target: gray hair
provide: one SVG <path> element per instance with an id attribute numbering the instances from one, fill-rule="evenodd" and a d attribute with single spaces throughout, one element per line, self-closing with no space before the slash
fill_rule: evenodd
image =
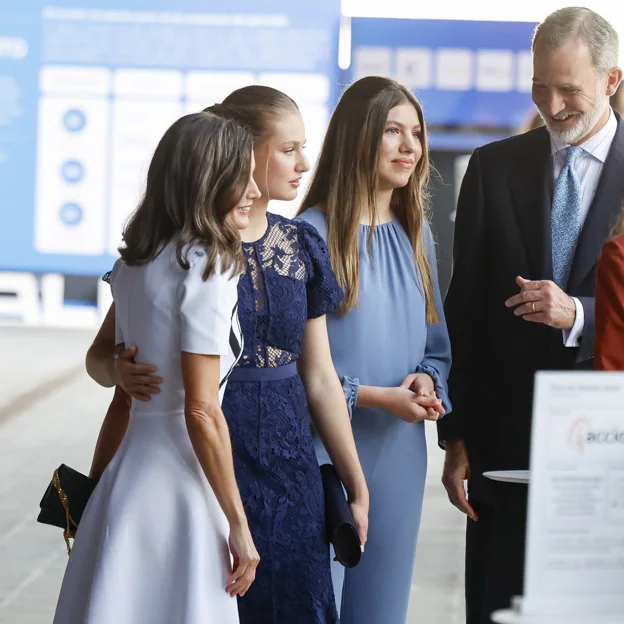
<path id="1" fill-rule="evenodd" d="M 600 15 L 589 9 L 581 7 L 567 7 L 553 12 L 542 22 L 538 25 L 534 33 L 532 45 L 533 53 L 537 47 L 549 50 L 557 50 L 571 40 L 579 40 L 586 44 L 590 52 L 594 68 L 600 73 L 605 74 L 618 65 L 619 41 L 618 34 L 611 24 Z"/>

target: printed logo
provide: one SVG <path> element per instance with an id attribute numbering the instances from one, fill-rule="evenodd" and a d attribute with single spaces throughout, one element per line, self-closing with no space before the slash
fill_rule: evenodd
<path id="1" fill-rule="evenodd" d="M 593 427 L 590 419 L 586 417 L 582 416 L 573 421 L 568 432 L 568 444 L 580 454 L 583 454 L 588 446 L 603 446 L 624 445 L 624 430 L 617 427 L 606 429 L 597 429 Z"/>
<path id="2" fill-rule="evenodd" d="M 575 419 L 570 427 L 568 434 L 568 443 L 581 454 L 584 452 L 585 440 L 585 435 L 591 424 L 588 418 L 584 417 L 580 417 Z"/>

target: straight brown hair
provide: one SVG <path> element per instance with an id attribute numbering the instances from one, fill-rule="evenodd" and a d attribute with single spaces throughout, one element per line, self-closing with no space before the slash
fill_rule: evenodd
<path id="1" fill-rule="evenodd" d="M 199 245 L 207 249 L 207 261 L 203 279 L 208 279 L 214 272 L 219 257 L 222 273 L 233 267 L 234 273 L 241 273 L 245 267 L 240 234 L 229 216 L 245 193 L 251 173 L 252 139 L 250 132 L 234 121 L 209 113 L 201 112 L 182 117 L 168 129 L 158 144 L 149 167 L 144 197 L 128 222 L 123 234 L 123 246 L 119 248 L 122 259 L 129 265 L 142 265 L 152 260 L 171 242 L 175 243 L 177 260 L 182 268 L 188 269 L 189 265 L 185 255 L 190 246 Z"/>
<path id="2" fill-rule="evenodd" d="M 413 105 L 418 115 L 422 130 L 421 141 L 422 155 L 407 185 L 392 192 L 391 207 L 409 238 L 414 254 L 426 303 L 426 318 L 428 323 L 437 323 L 441 319 L 436 308 L 432 276 L 423 236 L 429 202 L 428 191 L 430 168 L 425 122 L 421 105 L 410 91 L 400 83 L 390 78 L 371 76 L 356 81 L 343 94 L 331 118 L 320 156 L 308 191 L 299 212 L 314 206 L 326 213 L 327 242 L 333 268 L 345 295 L 338 309 L 340 314 L 345 315 L 357 305 L 359 293 L 359 223 L 362 207 L 368 206 L 373 216 L 368 240 L 369 252 L 377 219 L 376 194 L 378 183 L 379 152 L 389 112 L 392 108 L 405 103 Z"/>

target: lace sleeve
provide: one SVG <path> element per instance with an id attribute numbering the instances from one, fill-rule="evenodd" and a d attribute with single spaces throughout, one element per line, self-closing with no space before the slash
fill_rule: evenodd
<path id="1" fill-rule="evenodd" d="M 308 275 L 306 284 L 307 296 L 308 318 L 316 318 L 335 311 L 344 295 L 343 291 L 339 285 L 331 265 L 329 253 L 325 244 L 321 237 L 314 227 L 305 221 L 297 221 L 301 244 L 307 258 Z"/>

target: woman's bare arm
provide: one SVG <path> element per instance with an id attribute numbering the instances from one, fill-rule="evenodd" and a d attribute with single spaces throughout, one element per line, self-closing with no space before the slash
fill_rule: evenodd
<path id="1" fill-rule="evenodd" d="M 130 415 L 131 399 L 121 387 L 117 386 L 113 398 L 103 422 L 97 442 L 90 472 L 90 477 L 99 479 L 117 451 L 125 435 Z"/>
<path id="2" fill-rule="evenodd" d="M 251 536 L 235 476 L 230 435 L 219 401 L 220 357 L 213 355 L 204 355 L 182 352 L 181 364 L 185 395 L 185 415 L 187 430 L 198 460 L 213 491 L 230 525 L 230 547 L 235 561 L 233 573 L 227 583 L 227 590 L 231 595 L 244 594 L 255 578 L 255 570 L 259 562 L 259 557 Z"/>
<path id="3" fill-rule="evenodd" d="M 298 361 L 298 367 L 306 392 L 311 419 L 347 491 L 362 544 L 366 541 L 368 522 L 369 493 L 358 455 L 343 389 L 333 364 L 329 343 L 325 316 L 307 320 L 303 335 L 301 355 Z"/>
<path id="4" fill-rule="evenodd" d="M 96 381 L 99 385 L 106 387 L 112 387 L 119 384 L 116 377 L 115 362 L 116 351 L 115 346 L 115 303 L 113 302 L 93 342 L 86 355 L 86 369 L 90 377 Z"/>

